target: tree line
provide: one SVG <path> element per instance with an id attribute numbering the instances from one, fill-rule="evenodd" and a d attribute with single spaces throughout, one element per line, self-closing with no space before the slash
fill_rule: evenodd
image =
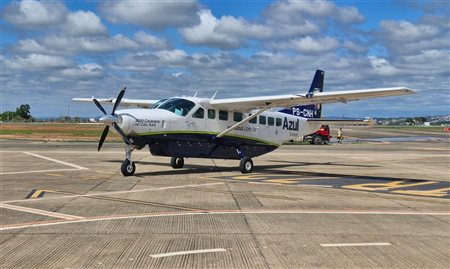
<path id="1" fill-rule="evenodd" d="M 3 121 L 14 121 L 18 122 L 25 121 L 32 121 L 33 119 L 30 112 L 30 105 L 26 104 L 23 104 L 18 107 L 17 107 L 15 111 L 6 111 L 0 114 L 0 120 Z"/>

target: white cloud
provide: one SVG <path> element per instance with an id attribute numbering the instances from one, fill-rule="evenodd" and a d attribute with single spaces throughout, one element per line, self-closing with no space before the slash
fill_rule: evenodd
<path id="1" fill-rule="evenodd" d="M 103 73 L 103 69 L 100 65 L 93 63 L 89 63 L 87 64 L 79 65 L 75 67 L 62 70 L 61 72 L 61 76 L 64 77 L 68 78 L 85 79 L 102 77 Z"/>
<path id="2" fill-rule="evenodd" d="M 355 7 L 341 7 L 331 2 L 323 0 L 304 0 L 300 1 L 294 0 L 290 0 L 286 1 L 278 1 L 270 5 L 265 12 L 265 15 L 269 18 L 276 21 L 286 23 L 292 23 L 296 21 L 304 21 L 304 19 L 308 17 L 317 18 L 332 18 L 341 23 L 358 23 L 363 22 L 364 18 Z"/>
<path id="3" fill-rule="evenodd" d="M 119 34 L 111 37 L 96 36 L 98 37 L 72 37 L 60 35 L 52 35 L 44 37 L 41 42 L 43 46 L 50 50 L 54 51 L 58 51 L 68 53 L 88 52 L 89 53 L 102 53 L 109 52 L 121 49 L 135 49 L 139 47 L 139 46 L 136 42 L 125 36 Z"/>
<path id="4" fill-rule="evenodd" d="M 198 4 L 196 0 L 186 0 L 184 1 L 111 1 L 101 4 L 100 8 L 102 12 L 108 20 L 114 23 L 128 23 L 142 26 L 153 29 L 160 29 L 168 27 L 177 27 L 191 25 L 198 22 L 198 14 L 197 16 Z"/>
<path id="5" fill-rule="evenodd" d="M 181 33 L 186 42 L 193 45 L 203 45 L 220 48 L 236 48 L 240 46 L 241 42 L 237 37 L 216 31 L 216 28 L 219 22 L 212 14 L 210 10 L 203 10 L 199 12 L 200 20 L 200 24 L 189 28 L 184 28 L 180 30 Z"/>
<path id="6" fill-rule="evenodd" d="M 310 36 L 307 36 L 303 38 L 293 39 L 285 42 L 275 43 L 267 45 L 272 48 L 279 49 L 293 49 L 303 53 L 310 54 L 315 54 L 328 52 L 335 49 L 339 47 L 340 43 L 337 39 L 330 37 L 320 37 L 315 39 Z"/>
<path id="7" fill-rule="evenodd" d="M 107 29 L 105 25 L 103 25 L 100 19 L 97 15 L 92 12 L 88 11 L 82 11 L 81 10 L 74 12 L 67 15 L 66 21 L 63 26 L 64 32 L 72 36 L 78 36 L 101 35 L 107 33 Z"/>
<path id="8" fill-rule="evenodd" d="M 32 0 L 24 0 L 19 2 L 14 1 L 2 11 L 7 21 L 19 27 L 24 28 L 36 28 L 56 25 L 59 23 L 63 22 L 67 12 L 65 5 L 61 2 L 57 1 L 45 1 L 41 2 Z"/>
<path id="9" fill-rule="evenodd" d="M 319 32 L 318 26 L 308 21 L 301 24 L 291 25 L 293 24 L 263 23 L 253 23 L 249 22 L 243 18 L 236 18 L 232 16 L 222 16 L 219 20 L 214 16 L 211 11 L 206 9 L 199 12 L 200 20 L 200 24 L 190 27 L 182 28 L 180 31 L 186 42 L 192 45 L 201 45 L 223 49 L 233 49 L 244 45 L 247 40 L 265 40 L 279 38 L 287 38 L 295 36 L 299 36 Z"/>
<path id="10" fill-rule="evenodd" d="M 158 56 L 162 63 L 168 65 L 176 65 L 181 64 L 185 62 L 187 56 L 186 52 L 182 50 L 177 49 L 175 50 L 169 50 L 159 51 L 154 54 Z"/>
<path id="11" fill-rule="evenodd" d="M 380 21 L 380 27 L 381 35 L 385 38 L 389 40 L 393 40 L 403 42 L 407 42 L 416 41 L 431 37 L 436 36 L 439 32 L 438 28 L 432 25 L 424 24 L 414 24 L 408 21 L 403 20 L 399 21 Z"/>
<path id="12" fill-rule="evenodd" d="M 417 22 L 415 23 L 403 20 L 397 21 L 380 21 L 380 29 L 374 34 L 379 37 L 378 42 L 388 50 L 392 57 L 402 57 L 402 55 L 414 55 L 425 50 L 437 50 L 448 49 L 450 46 L 450 36 L 448 18 L 446 23 L 442 23 L 443 17 L 441 16 L 425 17 L 427 18 L 422 18 Z M 434 22 L 434 24 L 430 24 L 430 22 Z"/>
<path id="13" fill-rule="evenodd" d="M 24 57 L 18 56 L 11 59 L 7 59 L 3 62 L 6 69 L 13 69 L 25 71 L 32 71 L 45 70 L 66 68 L 74 65 L 73 64 L 72 61 L 66 59 L 62 57 L 49 55 L 39 54 L 32 53 Z"/>
<path id="14" fill-rule="evenodd" d="M 147 34 L 142 31 L 140 31 L 134 34 L 134 38 L 132 39 L 123 35 L 108 36 L 104 35 L 100 36 L 72 36 L 52 34 L 43 37 L 39 40 L 31 39 L 19 40 L 17 46 L 16 44 L 12 49 L 18 52 L 55 54 L 66 55 L 82 53 L 106 53 L 124 49 L 127 50 L 148 49 L 163 50 L 170 47 L 166 40 Z"/>
<path id="15" fill-rule="evenodd" d="M 165 49 L 169 47 L 167 41 L 141 31 L 140 31 L 136 33 L 135 32 L 134 38 L 136 41 L 146 47 L 154 48 L 155 49 Z"/>
<path id="16" fill-rule="evenodd" d="M 391 65 L 389 61 L 383 58 L 381 58 L 373 56 L 369 56 L 370 63 L 373 69 L 373 72 L 378 75 L 385 76 L 391 76 L 395 75 L 399 73 L 399 70 L 395 67 Z"/>

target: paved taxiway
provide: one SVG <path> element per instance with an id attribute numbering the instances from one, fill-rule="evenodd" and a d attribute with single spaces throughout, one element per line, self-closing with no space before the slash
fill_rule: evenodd
<path id="1" fill-rule="evenodd" d="M 322 267 L 331 268 L 447 268 L 450 263 L 449 150 L 447 141 L 351 144 L 322 146 L 285 146 L 270 154 L 254 159 L 256 170 L 254 174 L 243 175 L 237 170 L 237 161 L 188 159 L 184 169 L 174 171 L 168 164 L 168 158 L 149 156 L 147 149 L 134 152 L 134 158 L 138 160 L 136 176 L 125 178 L 120 174 L 119 167 L 124 154 L 120 144 L 106 144 L 99 154 L 94 143 L 55 143 L 2 141 L 1 178 L 1 268 L 312 268 Z"/>

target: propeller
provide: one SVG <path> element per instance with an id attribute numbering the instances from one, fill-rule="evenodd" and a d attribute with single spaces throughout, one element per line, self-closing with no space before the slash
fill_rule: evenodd
<path id="1" fill-rule="evenodd" d="M 113 127 L 121 137 L 124 141 L 125 143 L 130 144 L 132 144 L 131 143 L 124 132 L 123 131 L 117 124 L 118 120 L 119 120 L 115 112 L 117 108 L 120 104 L 125 93 L 126 89 L 126 87 L 124 87 L 120 92 L 115 101 L 112 111 L 110 115 L 108 115 L 106 111 L 98 101 L 98 100 L 94 98 L 92 99 L 94 103 L 99 109 L 99 110 L 103 112 L 105 116 L 101 117 L 98 121 L 107 124 L 104 129 L 100 138 L 98 146 L 98 150 L 99 152 L 108 134 L 110 127 L 111 124 Z"/>

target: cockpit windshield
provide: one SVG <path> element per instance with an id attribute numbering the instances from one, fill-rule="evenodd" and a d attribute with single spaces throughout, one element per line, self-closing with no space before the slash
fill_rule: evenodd
<path id="1" fill-rule="evenodd" d="M 163 103 L 168 100 L 167 97 L 166 99 L 162 99 L 158 101 L 154 104 L 153 104 L 152 108 L 158 108 L 158 106 L 159 106 Z"/>
<path id="2" fill-rule="evenodd" d="M 172 98 L 167 100 L 158 107 L 158 109 L 162 109 L 170 111 L 180 116 L 186 116 L 189 112 L 195 105 L 195 103 L 191 101 L 185 99 L 179 98 Z"/>

